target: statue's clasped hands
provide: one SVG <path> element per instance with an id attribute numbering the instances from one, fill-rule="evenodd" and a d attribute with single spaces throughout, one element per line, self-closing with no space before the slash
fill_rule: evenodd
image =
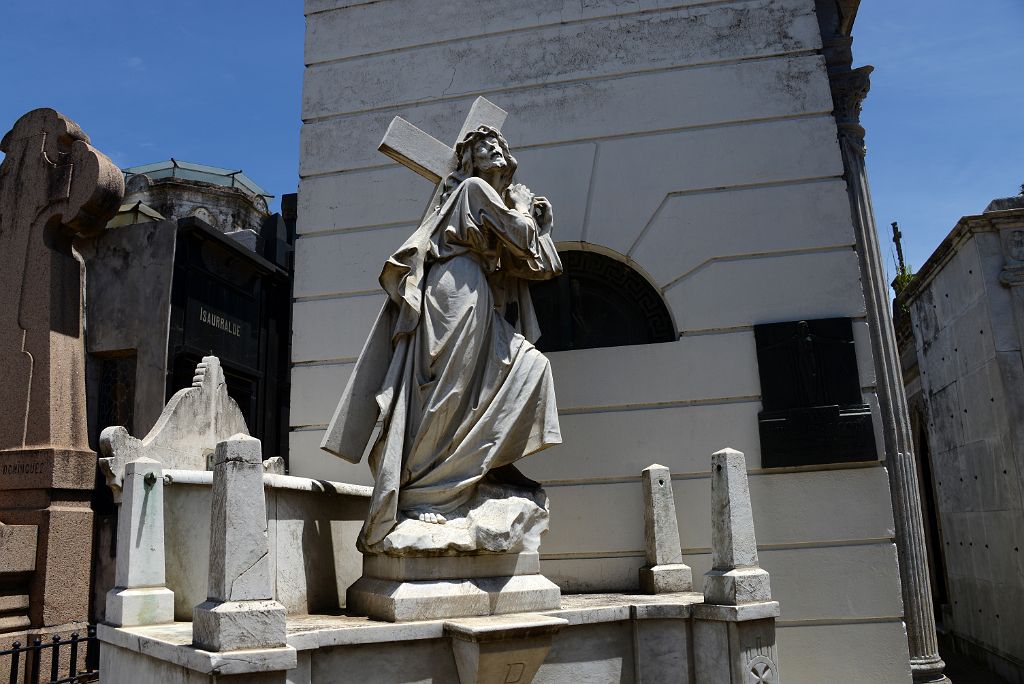
<path id="1" fill-rule="evenodd" d="M 529 188 L 522 184 L 517 183 L 509 186 L 505 193 L 506 204 L 517 211 L 525 215 L 530 216 L 535 220 L 541 232 L 545 233 L 549 231 L 553 222 L 553 212 L 551 204 L 547 198 L 540 196 L 535 196 Z"/>

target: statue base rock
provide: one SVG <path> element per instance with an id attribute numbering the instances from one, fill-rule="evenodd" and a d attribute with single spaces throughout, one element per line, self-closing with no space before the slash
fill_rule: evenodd
<path id="1" fill-rule="evenodd" d="M 539 558 L 536 552 L 501 554 L 487 553 L 457 556 L 406 558 L 377 555 L 364 556 L 364 575 L 347 591 L 347 607 L 349 611 L 392 622 L 544 611 L 559 608 L 561 595 L 558 586 L 539 573 Z"/>
<path id="2" fill-rule="evenodd" d="M 404 517 L 383 540 L 369 547 L 360 547 L 364 554 L 395 556 L 447 556 L 455 554 L 512 553 L 538 550 L 540 543 L 540 535 L 548 529 L 549 515 L 547 497 L 543 489 L 481 483 L 472 499 L 458 509 L 446 514 L 447 522 L 442 525 Z"/>

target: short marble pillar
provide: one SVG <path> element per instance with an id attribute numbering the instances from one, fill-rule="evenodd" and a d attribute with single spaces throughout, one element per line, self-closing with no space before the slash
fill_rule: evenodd
<path id="1" fill-rule="evenodd" d="M 732 449 L 724 449 L 712 455 L 711 463 L 712 537 L 713 568 L 705 575 L 705 603 L 695 606 L 693 612 L 694 657 L 696 681 L 706 684 L 727 684 L 750 681 L 775 684 L 779 681 L 775 626 L 775 619 L 779 614 L 779 603 L 771 600 L 769 574 L 759 567 L 745 461 L 742 453 Z"/>
<path id="2" fill-rule="evenodd" d="M 211 513 L 211 541 L 207 601 L 195 607 L 193 615 L 193 641 L 196 647 L 214 652 L 285 646 L 285 608 L 274 599 L 270 577 L 268 531 L 260 440 L 239 434 L 217 445 L 214 459 L 213 498 Z"/>
<path id="3" fill-rule="evenodd" d="M 705 575 L 704 588 L 706 602 L 727 605 L 770 600 L 769 574 L 759 566 L 744 455 L 732 449 L 724 449 L 712 455 L 712 570 Z"/>
<path id="4" fill-rule="evenodd" d="M 122 503 L 118 518 L 115 587 L 107 593 L 105 618 L 107 623 L 118 626 L 135 626 L 173 622 L 174 608 L 174 593 L 165 587 L 165 568 L 163 483 L 161 463 L 149 458 L 141 457 L 125 465 Z"/>
<path id="5" fill-rule="evenodd" d="M 692 569 L 683 563 L 670 471 L 667 467 L 657 464 L 653 464 L 642 471 L 642 480 L 645 511 L 645 540 L 647 565 L 639 570 L 640 585 L 643 592 L 649 594 L 692 591 Z"/>

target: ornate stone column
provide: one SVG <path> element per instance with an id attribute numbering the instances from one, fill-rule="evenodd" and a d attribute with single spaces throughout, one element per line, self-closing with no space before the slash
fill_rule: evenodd
<path id="1" fill-rule="evenodd" d="M 945 665 L 939 655 L 928 570 L 920 496 L 907 401 L 902 381 L 885 277 L 865 168 L 864 130 L 860 123 L 861 104 L 869 89 L 871 66 L 830 70 L 835 115 L 847 182 L 866 304 L 867 318 L 877 379 L 877 393 L 884 434 L 886 461 L 890 481 L 905 619 L 908 635 L 912 673 L 915 682 L 950 682 L 943 673 Z"/>

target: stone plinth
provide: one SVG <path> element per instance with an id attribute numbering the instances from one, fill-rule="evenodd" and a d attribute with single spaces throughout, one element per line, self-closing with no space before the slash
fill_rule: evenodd
<path id="1" fill-rule="evenodd" d="M 693 635 L 696 681 L 706 684 L 730 684 L 739 680 L 777 684 L 779 680 L 778 657 L 775 634 L 775 619 L 780 613 L 779 603 L 771 600 L 769 576 L 759 565 L 744 454 L 732 449 L 725 449 L 712 454 L 711 461 L 712 554 L 713 567 L 705 576 L 705 603 L 693 609 Z"/>
<path id="2" fill-rule="evenodd" d="M 690 634 L 694 611 L 701 603 L 699 592 L 654 595 L 568 595 L 561 610 L 482 618 L 419 621 L 397 624 L 371 621 L 352 615 L 289 615 L 285 648 L 213 653 L 194 647 L 193 626 L 187 622 L 131 628 L 100 627 L 102 670 L 106 684 L 154 684 L 166 681 L 212 682 L 288 682 L 292 684 L 328 684 L 340 681 L 392 684 L 414 682 L 463 682 L 528 684 L 536 671 L 534 680 L 557 684 L 605 684 L 689 682 L 694 658 Z"/>
<path id="3" fill-rule="evenodd" d="M 670 471 L 667 467 L 654 464 L 642 471 L 642 480 L 645 511 L 645 540 L 647 565 L 639 570 L 641 591 L 651 594 L 692 590 L 692 569 L 683 563 Z"/>
<path id="4" fill-rule="evenodd" d="M 730 449 L 725 449 L 712 455 L 712 570 L 705 575 L 704 591 L 707 602 L 731 605 L 771 599 L 768 573 L 758 567 L 758 558 L 745 461 L 743 453 Z"/>
<path id="5" fill-rule="evenodd" d="M 776 640 L 775 619 L 779 614 L 779 604 L 775 602 L 764 602 L 740 607 L 730 607 L 709 605 L 695 606 L 693 612 L 694 659 L 698 682 L 702 684 L 731 684 L 738 681 L 776 684 L 780 681 Z"/>
<path id="6" fill-rule="evenodd" d="M 431 557 L 404 557 L 377 555 L 364 556 L 363 576 L 347 590 L 347 606 L 350 611 L 393 622 L 460 617 L 482 616 L 558 609 L 560 602 L 560 590 L 556 585 L 539 573 L 539 557 L 536 551 L 505 554 L 484 554 Z"/>
<path id="7" fill-rule="evenodd" d="M 124 495 L 119 516 L 115 587 L 107 593 L 105 618 L 108 623 L 123 626 L 129 626 L 172 622 L 174 615 L 174 593 L 165 587 L 164 514 L 162 469 L 157 461 L 143 457 L 127 464 L 124 475 Z"/>
<path id="8" fill-rule="evenodd" d="M 492 682 L 511 682 L 530 684 L 550 651 L 553 636 L 569 624 L 567 619 L 548 616 L 525 614 L 449 621 L 445 623 L 445 633 L 450 636 L 461 684 L 484 684 Z"/>
<path id="9" fill-rule="evenodd" d="M 268 530 L 260 441 L 245 435 L 239 434 L 218 444 L 215 452 L 213 505 L 211 511 L 211 540 L 208 585 L 208 600 L 196 607 L 193 614 L 195 646 L 212 651 L 283 647 L 285 635 L 285 608 L 274 599 L 270 578 Z"/>
<path id="10" fill-rule="evenodd" d="M 348 588 L 346 605 L 349 610 L 375 618 L 395 622 L 495 615 L 558 609 L 560 597 L 559 587 L 540 574 L 539 549 L 541 536 L 548 528 L 548 501 L 544 490 L 482 483 L 472 499 L 452 513 L 446 523 L 440 525 L 410 518 L 402 519 L 382 542 L 368 550 L 364 548 L 362 577 Z"/>

